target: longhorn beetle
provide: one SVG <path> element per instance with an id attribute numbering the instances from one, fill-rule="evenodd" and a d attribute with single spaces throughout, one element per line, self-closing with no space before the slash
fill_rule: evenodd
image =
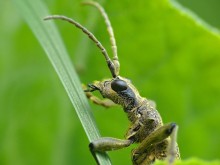
<path id="1" fill-rule="evenodd" d="M 119 72 L 120 66 L 117 53 L 117 48 L 112 26 L 106 13 L 102 7 L 97 2 L 91 1 L 89 2 L 85 2 L 82 4 L 93 6 L 97 8 L 103 17 L 107 26 L 107 30 L 110 37 L 110 41 L 113 53 L 113 60 L 110 59 L 106 50 L 93 34 L 80 24 L 77 22 L 67 17 L 59 15 L 54 15 L 44 18 L 44 20 L 59 19 L 67 21 L 83 31 L 97 46 L 101 51 L 106 61 L 108 67 L 113 77 L 102 81 L 96 81 L 92 84 L 88 84 L 88 88 L 84 90 L 88 98 L 97 104 L 106 107 L 110 107 L 115 104 L 121 105 L 128 117 L 131 123 L 125 135 L 125 140 L 109 137 L 103 137 L 94 141 L 89 144 L 90 149 L 98 164 L 95 154 L 95 152 L 102 152 L 120 149 L 126 147 L 127 147 L 133 143 L 139 143 L 138 147 L 132 150 L 132 161 L 134 165 L 148 165 L 153 163 L 156 159 L 161 160 L 168 159 L 168 163 L 172 164 L 175 158 L 180 160 L 180 155 L 177 143 L 176 142 L 176 137 L 178 126 L 174 123 L 163 124 L 160 114 L 157 110 L 154 102 L 140 96 L 138 91 L 129 79 L 119 76 Z M 92 94 L 93 91 L 99 91 L 103 97 L 109 99 L 109 100 L 102 100 Z M 109 102 L 110 99 L 113 102 Z"/>

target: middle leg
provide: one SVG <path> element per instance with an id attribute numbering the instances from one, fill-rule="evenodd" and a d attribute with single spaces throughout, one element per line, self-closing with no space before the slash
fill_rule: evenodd
<path id="1" fill-rule="evenodd" d="M 96 152 L 102 152 L 116 150 L 121 149 L 127 147 L 133 143 L 133 141 L 129 140 L 125 140 L 109 137 L 102 137 L 102 138 L 92 141 L 89 145 L 90 150 L 93 156 L 97 163 L 98 163 L 95 153 Z"/>

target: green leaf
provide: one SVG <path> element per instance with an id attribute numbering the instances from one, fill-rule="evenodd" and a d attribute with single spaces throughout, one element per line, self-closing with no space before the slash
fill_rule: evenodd
<path id="1" fill-rule="evenodd" d="M 81 87 L 78 77 L 71 63 L 69 56 L 66 51 L 63 43 L 53 22 L 44 22 L 43 18 L 49 15 L 43 3 L 40 1 L 24 0 L 26 1 L 14 1 L 18 8 L 21 13 L 35 35 L 38 40 L 45 51 L 49 59 L 57 73 L 71 101 L 74 107 L 81 122 L 90 142 L 100 137 L 100 135 L 95 123 L 93 116 L 89 107 L 88 102 Z M 101 165 L 102 164 L 111 164 L 106 154 L 102 154 L 98 153 L 97 157 Z"/>
<path id="2" fill-rule="evenodd" d="M 219 109 L 220 87 L 220 41 L 219 30 L 212 27 L 205 22 L 197 15 L 173 1 L 163 0 L 133 1 L 124 0 L 107 2 L 104 5 L 110 19 L 115 33 L 121 67 L 120 74 L 131 79 L 134 84 L 139 90 L 142 96 L 154 100 L 163 119 L 164 123 L 175 122 L 179 125 L 178 139 L 182 160 L 193 157 L 205 160 L 215 160 L 220 158 L 220 142 L 219 119 L 220 113 Z M 79 122 L 68 109 L 73 109 L 63 89 L 45 57 L 43 52 L 34 38 L 17 13 L 10 1 L 1 1 L 0 6 L 2 13 L 0 17 L 1 24 L 0 29 L 0 121 L 0 164 L 91 164 L 92 157 L 88 149 L 88 141 Z M 76 28 L 59 21 L 59 30 L 74 63 L 83 65 L 83 69 L 78 68 L 82 82 L 87 83 L 104 78 L 110 77 L 110 73 L 99 50 L 89 39 Z M 94 19 L 93 15 L 99 13 L 93 8 L 81 7 L 78 0 L 59 0 L 53 1 L 47 0 L 47 4 L 52 14 L 61 14 L 73 18 L 92 31 L 111 54 L 111 50 L 105 25 L 100 16 Z M 129 124 L 126 114 L 118 107 L 106 111 L 96 105 L 91 105 L 102 136 L 108 136 L 123 138 Z M 136 147 L 133 145 L 129 148 L 109 153 L 113 164 L 131 164 L 131 150 Z M 43 22 L 42 18 L 49 13 L 42 12 L 40 24 L 36 24 L 36 28 L 43 26 L 47 27 L 45 31 L 49 33 L 51 22 Z M 35 11 L 37 6 L 32 7 L 30 3 L 28 9 Z M 18 5 L 27 1 L 16 1 Z M 48 39 L 46 34 L 39 37 Z M 85 97 L 81 92 L 80 96 Z"/>

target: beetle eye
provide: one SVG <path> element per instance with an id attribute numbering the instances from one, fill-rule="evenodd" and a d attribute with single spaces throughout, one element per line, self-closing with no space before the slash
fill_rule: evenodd
<path id="1" fill-rule="evenodd" d="M 115 91 L 117 92 L 122 91 L 127 89 L 127 85 L 125 81 L 119 80 L 114 80 L 111 84 L 111 88 Z"/>

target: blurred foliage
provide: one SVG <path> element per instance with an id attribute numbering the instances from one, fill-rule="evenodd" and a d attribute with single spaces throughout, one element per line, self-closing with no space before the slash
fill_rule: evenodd
<path id="1" fill-rule="evenodd" d="M 178 8 L 173 7 L 168 0 L 156 1 L 152 0 L 131 2 L 127 0 L 106 2 L 108 1 L 101 1 L 107 12 L 113 25 L 118 47 L 118 51 L 121 64 L 121 75 L 130 78 L 140 91 L 142 95 L 156 101 L 158 109 L 165 122 L 175 121 L 179 126 L 179 133 L 178 140 L 182 158 L 197 157 L 207 160 L 220 159 L 219 123 L 220 115 L 219 107 L 220 89 L 220 40 L 219 33 L 213 30 L 206 24 Z M 0 164 L 8 165 L 31 164 L 96 164 L 88 150 L 88 141 L 68 98 L 57 76 L 39 44 L 16 10 L 16 6 L 10 1 L 0 1 L 1 14 L 0 19 L 1 23 L 0 30 L 0 91 Z M 109 72 L 99 50 L 85 35 L 64 22 L 57 23 L 73 62 L 78 70 L 82 82 L 87 83 L 111 76 Z M 94 33 L 110 52 L 109 39 L 103 21 L 95 9 L 80 6 L 80 0 L 46 0 L 45 2 L 51 13 L 67 15 L 79 21 Z M 125 115 L 120 107 L 107 110 L 91 104 L 99 128 L 103 136 L 110 136 L 122 138 L 129 124 Z M 130 164 L 130 151 L 135 145 L 123 150 L 110 152 L 113 164 Z"/>
<path id="2" fill-rule="evenodd" d="M 218 0 L 208 0 L 210 1 L 204 0 L 197 1 L 193 0 L 176 0 L 180 3 L 186 7 L 191 10 L 200 17 L 208 23 L 213 26 L 218 28 L 219 30 L 220 26 L 220 10 L 219 12 L 220 1 Z"/>

